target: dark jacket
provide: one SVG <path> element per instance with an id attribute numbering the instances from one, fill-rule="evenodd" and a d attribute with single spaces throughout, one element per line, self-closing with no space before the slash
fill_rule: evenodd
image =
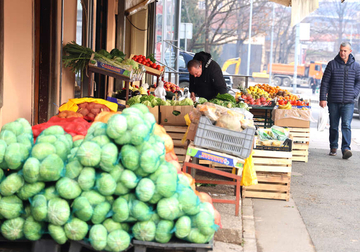
<path id="1" fill-rule="evenodd" d="M 334 103 L 353 103 L 355 98 L 359 95 L 360 89 L 360 67 L 359 63 L 355 62 L 355 58 L 350 53 L 349 58 L 346 64 L 341 58 L 339 54 L 333 60 L 329 62 L 325 70 L 322 80 L 320 90 L 320 101 L 326 101 Z"/>
<path id="2" fill-rule="evenodd" d="M 197 96 L 205 98 L 209 100 L 215 98 L 218 93 L 222 94 L 227 93 L 227 89 L 225 81 L 220 66 L 212 59 L 210 54 L 205 52 L 200 52 L 195 54 L 194 59 L 202 62 L 202 73 L 200 77 L 195 78 L 194 76 L 190 75 L 190 79 L 189 90 L 190 92 L 194 92 Z"/>

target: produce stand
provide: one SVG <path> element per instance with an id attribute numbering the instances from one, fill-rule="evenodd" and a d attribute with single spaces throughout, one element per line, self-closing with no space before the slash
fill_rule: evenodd
<path id="1" fill-rule="evenodd" d="M 197 252 L 202 252 L 211 251 L 213 248 L 213 238 L 209 243 L 205 244 L 188 243 L 177 239 L 174 239 L 169 242 L 164 244 L 155 242 L 149 242 L 145 241 L 133 240 L 134 250 L 134 252 L 146 252 L 148 247 L 149 249 L 164 250 L 179 250 L 183 251 L 185 250 L 189 250 Z"/>
<path id="2" fill-rule="evenodd" d="M 198 183 L 210 184 L 235 185 L 235 192 L 236 200 L 212 199 L 214 203 L 215 202 L 220 203 L 235 204 L 235 216 L 238 216 L 239 212 L 240 188 L 241 174 L 243 165 L 245 162 L 244 160 L 237 157 L 225 154 L 218 152 L 196 147 L 191 143 L 188 148 L 183 166 L 183 172 L 187 173 L 191 173 L 191 169 L 200 170 L 213 174 L 219 175 L 228 178 L 232 179 L 235 181 L 223 180 L 194 180 Z M 190 157 L 194 157 L 199 159 L 203 159 L 226 165 L 232 167 L 237 168 L 238 170 L 237 174 L 232 174 L 227 172 L 221 171 L 215 168 L 207 167 L 198 164 L 190 163 Z"/>
<path id="3" fill-rule="evenodd" d="M 178 157 L 178 161 L 181 165 L 184 162 L 186 154 L 187 141 L 184 143 L 182 143 L 182 140 L 186 131 L 187 131 L 187 127 L 185 126 L 178 126 L 162 125 L 166 131 L 168 135 L 172 138 L 174 145 L 174 151 L 177 157 Z"/>

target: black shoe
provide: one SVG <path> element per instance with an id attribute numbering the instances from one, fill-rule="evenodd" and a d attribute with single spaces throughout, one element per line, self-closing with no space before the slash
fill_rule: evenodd
<path id="1" fill-rule="evenodd" d="M 352 152 L 349 150 L 345 150 L 343 153 L 343 154 L 342 158 L 345 159 L 347 159 L 351 157 L 352 156 Z"/>
<path id="2" fill-rule="evenodd" d="M 329 155 L 332 156 L 336 156 L 337 154 L 337 149 L 333 148 L 330 150 L 330 151 Z"/>

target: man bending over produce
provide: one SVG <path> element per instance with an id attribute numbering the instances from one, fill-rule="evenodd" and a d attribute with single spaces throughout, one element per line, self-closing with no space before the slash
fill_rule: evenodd
<path id="1" fill-rule="evenodd" d="M 188 70 L 190 75 L 190 79 L 189 90 L 191 94 L 191 98 L 194 102 L 196 96 L 205 98 L 208 100 L 215 98 L 218 93 L 223 94 L 227 93 L 226 84 L 220 66 L 212 59 L 210 54 L 202 51 L 203 52 L 196 53 L 193 60 L 189 61 L 187 65 Z"/>

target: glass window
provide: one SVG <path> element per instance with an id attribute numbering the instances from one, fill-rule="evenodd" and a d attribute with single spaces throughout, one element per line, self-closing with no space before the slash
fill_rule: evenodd
<path id="1" fill-rule="evenodd" d="M 186 68 L 186 66 L 184 58 L 182 55 L 179 55 L 179 62 L 178 60 L 179 64 L 179 68 Z"/>
<path id="2" fill-rule="evenodd" d="M 315 71 L 320 71 L 320 65 L 315 65 Z"/>

